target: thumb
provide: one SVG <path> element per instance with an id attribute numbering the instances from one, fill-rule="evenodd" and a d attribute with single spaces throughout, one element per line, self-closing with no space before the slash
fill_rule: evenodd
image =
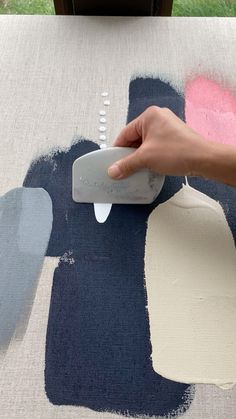
<path id="1" fill-rule="evenodd" d="M 143 165 L 138 152 L 136 151 L 126 157 L 116 162 L 111 166 L 108 169 L 108 175 L 114 179 L 122 179 L 127 177 L 131 175 L 135 172 L 143 168 Z"/>

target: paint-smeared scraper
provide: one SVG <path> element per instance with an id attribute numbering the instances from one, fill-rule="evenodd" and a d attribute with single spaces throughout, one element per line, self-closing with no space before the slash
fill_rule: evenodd
<path id="1" fill-rule="evenodd" d="M 72 175 L 72 197 L 75 202 L 86 203 L 92 203 L 97 202 L 101 203 L 132 204 L 147 204 L 153 202 L 160 192 L 163 186 L 165 178 L 146 169 L 141 170 L 125 179 L 117 180 L 113 180 L 108 176 L 107 171 L 110 165 L 135 151 L 135 148 L 121 147 L 112 147 L 94 151 L 84 155 L 73 162 Z"/>

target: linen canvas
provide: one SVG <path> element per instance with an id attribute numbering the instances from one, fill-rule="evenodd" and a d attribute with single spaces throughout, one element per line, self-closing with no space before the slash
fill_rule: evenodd
<path id="1" fill-rule="evenodd" d="M 231 418 L 236 414 L 235 389 L 223 390 L 211 385 L 189 385 L 165 379 L 153 370 L 151 358 L 152 353 L 145 283 L 144 260 L 147 223 L 150 215 L 161 203 L 165 202 L 181 189 L 183 177 L 167 177 L 162 193 L 153 204 L 142 206 L 113 205 L 110 215 L 104 225 L 96 222 L 91 204 L 75 204 L 71 197 L 71 165 L 76 158 L 99 147 L 102 142 L 99 138 L 99 111 L 104 108 L 103 90 L 109 92 L 110 105 L 106 107 L 107 144 L 110 146 L 121 128 L 150 105 L 169 107 L 180 117 L 208 138 L 216 135 L 219 141 L 233 143 L 236 137 L 235 124 L 236 83 L 233 68 L 235 53 L 236 26 L 233 19 L 148 18 L 36 17 L 2 16 L 0 20 L 1 86 L 0 114 L 1 118 L 1 196 L 15 189 L 44 191 L 45 207 L 38 231 L 47 231 L 35 248 L 42 249 L 44 254 L 36 280 L 26 328 L 20 335 L 13 335 L 1 361 L 1 417 L 6 418 L 112 418 L 126 417 L 157 418 L 179 417 L 204 419 Z M 194 178 L 190 181 L 192 186 L 221 203 L 234 238 L 236 234 L 235 213 L 235 188 L 212 182 Z M 12 233 L 12 239 L 26 228 L 23 241 L 29 261 L 32 257 L 31 230 L 23 223 Z M 33 198 L 26 202 L 27 220 L 32 218 L 34 227 L 40 216 L 32 208 Z M 19 300 L 13 288 L 9 301 L 12 305 Z M 4 253 L 5 266 L 10 265 L 9 252 Z M 10 232 L 4 231 L 4 238 L 11 237 Z M 2 249 L 13 246 L 2 242 Z"/>

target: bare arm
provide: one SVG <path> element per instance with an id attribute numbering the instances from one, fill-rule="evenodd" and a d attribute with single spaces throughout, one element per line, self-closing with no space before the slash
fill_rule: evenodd
<path id="1" fill-rule="evenodd" d="M 236 186 L 236 146 L 232 145 L 226 145 L 207 141 L 197 133 L 190 128 L 172 112 L 169 109 L 152 106 L 129 124 L 123 129 L 113 145 L 118 146 L 126 146 L 135 147 L 138 149 L 126 158 L 117 162 L 109 168 L 108 173 L 113 179 L 122 179 L 143 168 L 148 168 L 163 175 L 174 175 L 199 176 Z"/>

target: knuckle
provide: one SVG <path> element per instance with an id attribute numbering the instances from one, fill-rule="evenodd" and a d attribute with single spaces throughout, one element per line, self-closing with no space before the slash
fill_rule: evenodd
<path id="1" fill-rule="evenodd" d="M 162 109 L 163 113 L 166 115 L 170 115 L 172 112 L 169 108 L 165 107 L 163 108 Z"/>
<path id="2" fill-rule="evenodd" d="M 159 109 L 156 105 L 152 105 L 148 107 L 147 110 L 147 112 L 151 115 L 155 115 L 158 111 L 159 113 Z"/>

